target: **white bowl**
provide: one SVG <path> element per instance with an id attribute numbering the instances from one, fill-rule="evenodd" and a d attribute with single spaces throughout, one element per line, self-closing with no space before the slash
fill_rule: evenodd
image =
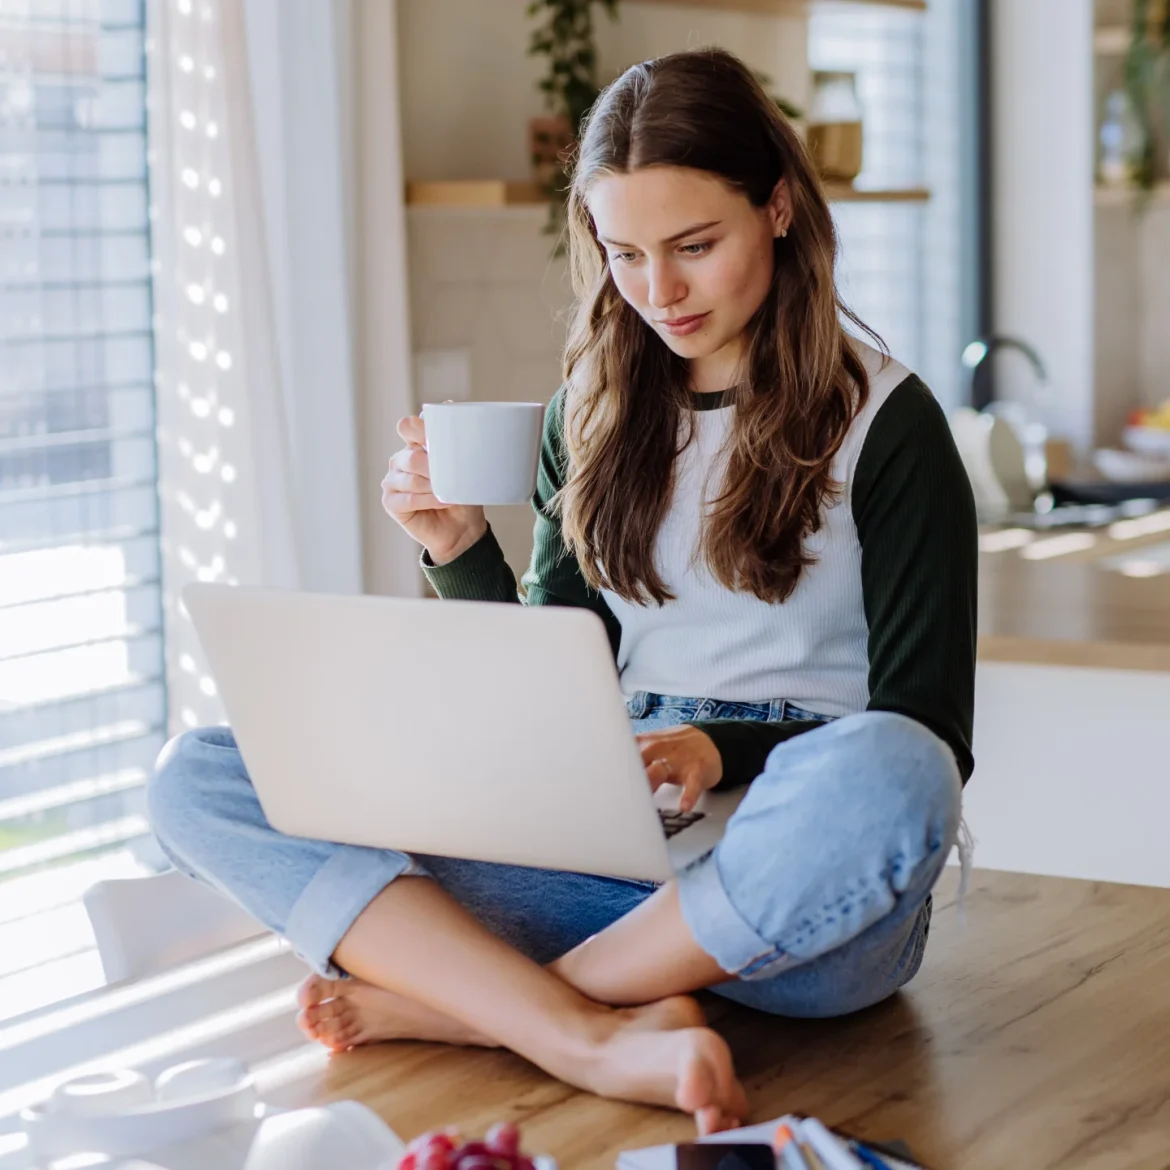
<path id="1" fill-rule="evenodd" d="M 1093 462 L 1098 471 L 1108 479 L 1114 482 L 1155 482 L 1170 480 L 1170 459 L 1156 459 L 1131 451 L 1125 451 L 1114 449 L 1099 449 L 1093 452 Z"/>
<path id="2" fill-rule="evenodd" d="M 142 1073 L 132 1069 L 119 1069 L 95 1073 L 65 1082 L 56 1087 L 45 1107 L 47 1112 L 75 1117 L 82 1116 L 102 1116 L 149 1104 L 153 1099 L 151 1083 Z"/>
<path id="3" fill-rule="evenodd" d="M 148 1099 L 145 1103 L 119 1105 L 106 1113 L 78 1112 L 60 1106 L 78 1096 L 62 1085 L 47 1103 L 20 1111 L 31 1154 L 45 1161 L 85 1153 L 99 1153 L 115 1157 L 150 1154 L 169 1145 L 201 1139 L 219 1129 L 259 1121 L 261 1110 L 253 1077 L 245 1071 L 234 1081 L 226 1084 L 223 1077 L 208 1076 L 200 1093 L 169 1100 Z M 198 1079 L 192 1070 L 189 1084 Z M 208 1072 L 226 1072 L 226 1066 Z M 215 1066 L 222 1062 L 205 1062 Z"/>
<path id="4" fill-rule="evenodd" d="M 311 1108 L 283 1114 L 265 1121 L 256 1135 L 244 1170 L 316 1170 L 327 1167 L 349 1170 L 392 1170 L 405 1150 L 404 1142 L 375 1114 L 356 1101 L 342 1101 L 323 1107 Z"/>
<path id="5" fill-rule="evenodd" d="M 1145 426 L 1128 426 L 1122 432 L 1123 443 L 1133 451 L 1152 457 L 1170 460 L 1170 429 Z"/>
<path id="6" fill-rule="evenodd" d="M 206 1058 L 189 1061 L 167 1068 L 154 1081 L 154 1099 L 159 1102 L 169 1102 L 213 1095 L 229 1090 L 248 1078 L 248 1069 L 244 1063 L 234 1058 Z"/>

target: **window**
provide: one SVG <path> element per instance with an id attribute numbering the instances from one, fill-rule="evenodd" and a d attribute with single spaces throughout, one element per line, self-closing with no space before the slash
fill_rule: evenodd
<path id="1" fill-rule="evenodd" d="M 958 406 L 964 395 L 958 359 L 969 328 L 975 273 L 964 266 L 966 229 L 962 214 L 968 200 L 966 162 L 961 149 L 963 119 L 972 117 L 965 88 L 971 48 L 962 44 L 964 22 L 969 19 L 969 0 L 932 0 L 926 12 L 888 7 L 824 3 L 811 7 L 809 42 L 812 69 L 854 71 L 863 112 L 864 142 L 863 170 L 855 185 L 883 189 L 928 188 L 929 202 L 833 203 L 841 246 L 838 279 L 846 303 L 887 342 L 893 356 L 921 374 L 945 407 Z"/>
<path id="2" fill-rule="evenodd" d="M 143 812 L 144 782 L 165 737 L 166 713 L 161 622 L 152 357 L 143 14 L 142 0 L 0 0 L 0 525 L 0 1017 L 100 985 L 100 967 L 79 897 L 94 880 L 152 869 L 155 859 Z"/>

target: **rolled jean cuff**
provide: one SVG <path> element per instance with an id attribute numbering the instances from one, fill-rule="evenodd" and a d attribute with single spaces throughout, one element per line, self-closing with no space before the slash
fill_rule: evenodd
<path id="1" fill-rule="evenodd" d="M 681 912 L 697 943 L 727 973 L 744 980 L 771 978 L 794 962 L 791 956 L 764 939 L 746 922 L 730 900 L 719 872 L 716 850 L 679 873 L 678 883 Z"/>
<path id="2" fill-rule="evenodd" d="M 334 979 L 346 974 L 331 961 L 338 944 L 365 908 L 396 877 L 424 874 L 425 870 L 406 854 L 355 846 L 338 846 L 305 887 L 291 909 L 284 933 L 299 957 L 316 972 L 324 977 Z"/>

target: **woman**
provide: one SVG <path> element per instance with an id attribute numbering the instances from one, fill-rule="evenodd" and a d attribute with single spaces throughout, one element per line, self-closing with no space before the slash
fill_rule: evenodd
<path id="1" fill-rule="evenodd" d="M 225 890 L 269 927 L 287 936 L 316 971 L 302 989 L 302 1028 L 334 1049 L 396 1036 L 510 1047 L 562 1079 L 605 1095 L 680 1107 L 707 1133 L 743 1121 L 748 1107 L 726 1048 L 687 993 L 704 987 L 769 1013 L 831 1017 L 888 998 L 918 970 L 929 929 L 931 890 L 959 831 L 961 786 L 971 771 L 976 555 L 972 496 L 942 412 L 916 376 L 843 332 L 834 281 L 835 235 L 826 202 L 800 141 L 747 69 L 730 54 L 708 49 L 632 66 L 600 97 L 584 133 L 569 202 L 569 245 L 578 306 L 566 352 L 564 384 L 547 413 L 526 604 L 587 605 L 606 619 L 650 785 L 681 783 L 688 806 L 707 788 L 751 785 L 719 848 L 665 886 L 287 839 L 266 824 L 228 729 L 190 731 L 167 746 L 149 794 L 154 829 L 177 866 Z M 385 508 L 423 548 L 423 567 L 440 596 L 517 602 L 515 582 L 480 508 L 442 505 L 431 494 L 422 420 L 408 417 L 382 489 Z"/>

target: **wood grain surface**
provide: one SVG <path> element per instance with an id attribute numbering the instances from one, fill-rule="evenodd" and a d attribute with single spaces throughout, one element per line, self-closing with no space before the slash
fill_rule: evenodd
<path id="1" fill-rule="evenodd" d="M 923 967 L 909 986 L 886 1003 L 845 1018 L 825 1021 L 782 1020 L 749 1011 L 712 996 L 703 998 L 713 1025 L 730 1040 L 757 1121 L 800 1110 L 874 1140 L 902 1137 L 932 1170 L 1166 1170 L 1170 1165 L 1170 890 L 976 870 L 963 925 L 954 902 L 958 871 L 948 867 L 937 888 L 934 921 Z M 501 1118 L 522 1124 L 527 1148 L 556 1155 L 563 1170 L 612 1168 L 618 1150 L 691 1138 L 689 1119 L 663 1110 L 607 1101 L 570 1089 L 509 1053 L 396 1042 L 334 1057 L 324 1072 L 295 1086 L 290 1104 L 356 1098 L 378 1111 L 405 1139 L 434 1126 L 456 1124 L 476 1135 Z"/>

